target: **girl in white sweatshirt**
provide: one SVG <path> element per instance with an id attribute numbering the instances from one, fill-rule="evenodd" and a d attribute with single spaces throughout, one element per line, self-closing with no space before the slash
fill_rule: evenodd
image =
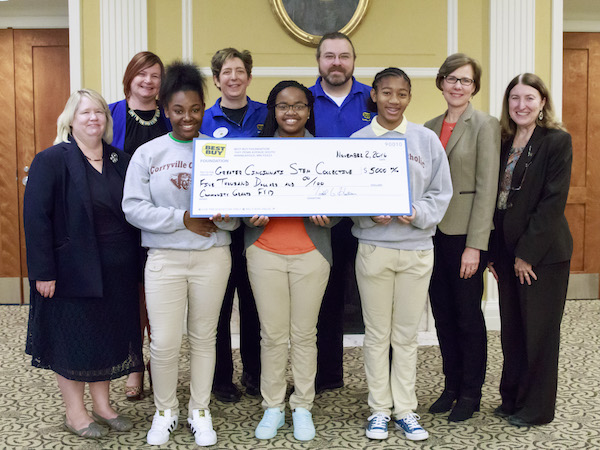
<path id="1" fill-rule="evenodd" d="M 178 360 L 182 340 L 184 317 L 187 311 L 187 328 L 190 346 L 190 359 L 191 375 L 188 420 L 198 446 L 215 445 L 218 437 L 213 429 L 209 406 L 215 363 L 216 328 L 231 266 L 229 231 L 239 226 L 239 220 L 218 214 L 211 218 L 193 218 L 189 215 L 193 150 L 193 139 L 199 137 L 205 103 L 205 82 L 198 68 L 194 64 L 175 63 L 168 67 L 160 91 L 161 102 L 173 127 L 172 132 L 141 145 L 133 156 L 127 172 L 122 206 L 128 221 L 142 230 L 142 246 L 149 248 L 145 272 L 145 293 L 152 338 L 150 349 L 155 404 L 157 409 L 147 436 L 148 445 L 160 445 L 166 443 L 178 422 L 178 401 L 176 395 L 178 383 Z"/>

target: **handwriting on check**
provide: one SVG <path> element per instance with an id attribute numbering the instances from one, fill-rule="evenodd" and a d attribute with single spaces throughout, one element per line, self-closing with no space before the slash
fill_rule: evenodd
<path id="1" fill-rule="evenodd" d="M 214 174 L 220 177 L 209 179 L 201 177 L 197 184 L 203 189 L 197 194 L 201 197 L 215 197 L 265 195 L 274 195 L 274 188 L 303 186 L 308 188 L 315 187 L 314 195 L 357 195 L 347 186 L 338 186 L 334 185 L 327 187 L 328 176 L 351 175 L 356 172 L 356 168 L 329 167 L 324 161 L 320 161 L 313 167 L 303 167 L 293 162 L 285 169 L 262 169 L 252 164 L 240 169 L 235 169 L 218 166 L 214 169 Z M 386 158 L 385 154 L 367 151 L 363 153 L 337 153 L 337 158 L 369 159 Z M 399 167 L 375 166 L 363 166 L 362 174 L 373 175 L 391 173 L 398 173 Z M 276 177 L 277 181 L 269 180 L 271 176 Z M 219 188 L 215 193 L 209 188 Z M 228 187 L 233 188 L 229 191 L 223 191 Z M 235 179 L 230 179 L 229 176 L 235 176 Z M 240 176 L 247 177 L 240 180 Z"/>

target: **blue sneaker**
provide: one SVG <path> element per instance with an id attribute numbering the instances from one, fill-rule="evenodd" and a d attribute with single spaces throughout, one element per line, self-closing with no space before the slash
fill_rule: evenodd
<path id="1" fill-rule="evenodd" d="M 280 410 L 278 407 L 273 408 L 269 408 L 265 411 L 262 419 L 255 430 L 255 437 L 259 439 L 270 439 L 276 436 L 278 429 L 284 425 L 285 421 L 285 412 Z"/>
<path id="2" fill-rule="evenodd" d="M 420 416 L 414 413 L 408 413 L 405 417 L 401 419 L 395 420 L 395 425 L 396 429 L 401 430 L 405 433 L 406 438 L 416 441 L 420 440 L 424 440 L 429 437 L 429 433 L 419 424 L 418 419 L 420 419 Z"/>
<path id="3" fill-rule="evenodd" d="M 294 410 L 292 414 L 293 424 L 293 432 L 295 439 L 302 441 L 307 441 L 312 440 L 315 436 L 315 429 L 312 418 L 312 414 L 306 409 L 301 407 L 299 407 Z"/>
<path id="4" fill-rule="evenodd" d="M 368 424 L 366 428 L 366 436 L 371 439 L 387 439 L 388 435 L 388 422 L 391 420 L 389 416 L 381 412 L 377 412 L 372 415 L 368 418 Z"/>

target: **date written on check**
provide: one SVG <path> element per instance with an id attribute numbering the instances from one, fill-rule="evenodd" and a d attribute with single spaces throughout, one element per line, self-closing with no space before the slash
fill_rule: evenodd
<path id="1" fill-rule="evenodd" d="M 340 216 L 375 215 L 411 215 L 411 203 L 406 139 L 266 138 L 242 139 L 216 139 L 196 138 L 194 142 L 191 212 L 192 217 L 208 217 L 218 213 L 241 217 L 257 215 L 298 217 L 316 215 Z"/>

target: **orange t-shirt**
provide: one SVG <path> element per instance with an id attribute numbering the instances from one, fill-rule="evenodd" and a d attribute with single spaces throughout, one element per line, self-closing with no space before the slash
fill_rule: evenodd
<path id="1" fill-rule="evenodd" d="M 316 248 L 306 231 L 304 224 L 303 218 L 297 217 L 276 217 L 270 219 L 264 230 L 257 240 L 254 245 L 264 250 L 279 254 L 288 255 L 294 255 L 308 253 Z"/>
<path id="2" fill-rule="evenodd" d="M 444 120 L 443 123 L 440 135 L 440 140 L 444 148 L 445 149 L 453 130 L 456 125 L 456 123 L 449 123 Z"/>

